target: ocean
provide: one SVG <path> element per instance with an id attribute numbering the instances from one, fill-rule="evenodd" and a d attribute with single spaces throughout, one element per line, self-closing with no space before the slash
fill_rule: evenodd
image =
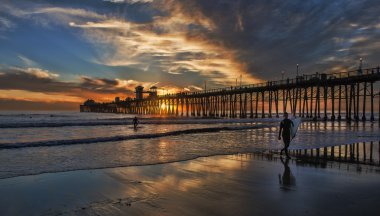
<path id="1" fill-rule="evenodd" d="M 106 113 L 54 112 L 44 112 L 0 112 L 0 119 L 0 178 L 5 178 L 46 173 L 93 169 L 159 164 L 194 159 L 200 157 L 241 153 L 262 152 L 281 149 L 282 145 L 281 141 L 277 140 L 279 123 L 282 118 L 262 119 L 218 119 L 184 118 L 149 116 L 138 116 L 140 123 L 136 131 L 132 126 L 132 119 L 134 115 Z M 320 122 L 303 121 L 296 137 L 291 144 L 290 149 L 307 149 L 366 142 L 371 143 L 373 154 L 373 160 L 379 161 L 379 149 L 380 131 L 378 122 L 363 122 L 347 124 L 346 122 Z M 360 149 L 370 155 L 370 148 Z"/>

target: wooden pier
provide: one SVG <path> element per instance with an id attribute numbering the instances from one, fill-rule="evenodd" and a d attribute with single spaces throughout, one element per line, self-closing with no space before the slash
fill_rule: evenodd
<path id="1" fill-rule="evenodd" d="M 380 110 L 379 92 L 375 93 L 374 86 L 380 79 L 380 67 L 337 73 L 318 73 L 311 75 L 298 76 L 294 78 L 249 85 L 234 86 L 223 88 L 192 92 L 182 92 L 164 95 L 150 94 L 147 98 L 142 97 L 142 87 L 136 87 L 136 99 L 117 100 L 109 103 L 99 103 L 89 100 L 79 107 L 81 112 L 107 112 L 145 115 L 146 114 L 192 117 L 257 118 L 267 118 L 278 117 L 281 112 L 288 112 L 295 116 L 317 120 L 353 120 L 358 121 L 375 120 L 375 102 L 376 98 Z"/>

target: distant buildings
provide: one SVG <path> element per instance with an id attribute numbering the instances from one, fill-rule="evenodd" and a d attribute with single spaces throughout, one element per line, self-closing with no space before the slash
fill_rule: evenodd
<path id="1" fill-rule="evenodd" d="M 135 99 L 140 100 L 144 99 L 144 94 L 148 94 L 149 95 L 145 98 L 150 98 L 152 99 L 157 98 L 157 89 L 159 89 L 155 86 L 153 86 L 148 90 L 150 91 L 144 91 L 144 87 L 142 86 L 137 86 L 135 89 Z M 88 99 L 82 104 L 85 106 L 92 106 L 97 104 L 94 100 L 90 99 Z M 119 98 L 121 97 L 115 97 L 114 102 L 115 103 L 119 103 L 124 102 Z M 131 101 L 134 99 L 130 97 L 125 98 L 125 102 Z"/>

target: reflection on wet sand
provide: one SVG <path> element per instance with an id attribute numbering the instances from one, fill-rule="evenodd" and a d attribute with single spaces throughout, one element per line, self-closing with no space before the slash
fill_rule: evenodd
<path id="1" fill-rule="evenodd" d="M 296 180 L 292 173 L 290 168 L 288 164 L 289 164 L 289 159 L 287 158 L 284 160 L 281 156 L 280 158 L 281 162 L 284 166 L 284 171 L 282 175 L 282 177 L 279 173 L 279 178 L 280 188 L 285 191 L 294 190 L 296 185 Z"/>
<path id="2" fill-rule="evenodd" d="M 304 148 L 300 149 L 294 148 L 290 150 L 290 154 L 299 158 L 303 160 L 307 160 L 310 162 L 314 160 L 330 160 L 342 162 L 358 163 L 372 165 L 380 165 L 380 142 L 361 142 L 350 144 L 341 145 L 333 146 L 329 146 L 318 148 Z"/>
<path id="3" fill-rule="evenodd" d="M 346 164 L 328 161 L 322 166 L 301 162 L 296 159 L 286 160 L 272 154 L 239 154 L 233 155 L 206 157 L 188 161 L 148 166 L 130 167 L 48 174 L 20 177 L 0 180 L 0 194 L 9 194 L 0 198 L 0 215 L 16 214 L 21 215 L 31 214 L 38 215 L 44 214 L 97 215 L 253 215 L 319 215 L 323 214 L 330 215 L 343 214 L 347 215 L 368 214 L 376 210 L 380 195 L 380 190 L 372 190 L 380 187 L 378 167 L 359 164 Z M 356 203 L 343 208 L 339 207 L 346 203 Z M 329 206 L 329 209 L 321 209 L 321 206 Z M 32 205 L 26 205 L 32 201 Z"/>

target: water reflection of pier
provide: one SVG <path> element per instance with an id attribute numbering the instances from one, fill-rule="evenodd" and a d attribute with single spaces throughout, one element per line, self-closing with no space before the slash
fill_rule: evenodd
<path id="1" fill-rule="evenodd" d="M 380 80 L 380 67 L 375 68 L 361 69 L 353 71 L 338 73 L 305 75 L 290 79 L 286 79 L 251 85 L 247 85 L 193 92 L 182 92 L 163 95 L 151 94 L 145 99 L 136 87 L 136 98 L 123 100 L 118 99 L 110 103 L 97 103 L 91 100 L 80 106 L 80 112 L 111 112 L 115 113 L 169 115 L 175 116 L 249 118 L 279 117 L 279 112 L 290 112 L 295 116 L 312 119 L 335 120 L 345 119 L 349 121 L 353 120 L 357 121 L 361 120 L 365 121 L 368 117 L 372 122 L 375 118 L 375 112 L 374 108 L 376 99 L 380 102 L 378 94 L 374 92 L 374 83 Z"/>
<path id="2" fill-rule="evenodd" d="M 352 171 L 357 172 L 378 172 L 379 163 L 374 163 L 356 162 L 340 160 L 340 161 L 325 159 L 316 159 L 315 157 L 301 158 L 297 158 L 293 157 L 293 158 L 289 160 L 288 164 L 284 164 L 284 170 L 287 168 L 286 165 L 290 166 L 293 165 L 304 167 L 328 168 L 336 168 L 340 170 Z M 243 154 L 237 154 L 232 157 L 233 159 L 241 161 L 241 166 L 243 167 L 245 161 L 253 159 L 260 160 L 272 161 L 276 163 L 283 163 L 284 159 L 282 160 L 277 154 L 269 153 L 245 153 Z"/>
<path id="3" fill-rule="evenodd" d="M 313 161 L 318 160 L 330 160 L 342 162 L 358 163 L 363 164 L 376 165 L 380 165 L 380 141 L 378 142 L 361 142 L 350 144 L 335 146 L 328 146 L 319 148 L 301 149 L 294 149 L 290 150 L 292 156 L 305 160 Z"/>

